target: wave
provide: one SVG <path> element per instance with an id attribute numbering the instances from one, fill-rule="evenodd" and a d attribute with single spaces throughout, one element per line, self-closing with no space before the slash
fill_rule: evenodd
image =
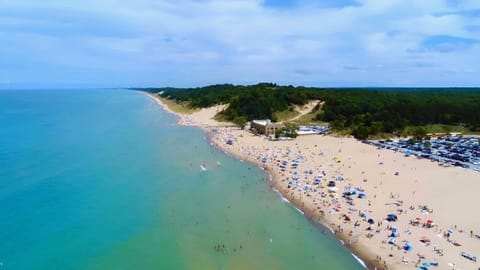
<path id="1" fill-rule="evenodd" d="M 296 206 L 295 209 L 301 213 L 303 216 L 304 214 L 304 212 L 298 208 Z"/>
<path id="2" fill-rule="evenodd" d="M 365 269 L 369 269 L 368 268 L 364 262 L 363 260 L 362 260 L 354 254 L 352 252 L 351 254 Z"/>

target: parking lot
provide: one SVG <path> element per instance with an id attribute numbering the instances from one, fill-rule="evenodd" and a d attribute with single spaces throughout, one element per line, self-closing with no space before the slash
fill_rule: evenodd
<path id="1" fill-rule="evenodd" d="M 415 156 L 419 158 L 425 158 L 437 162 L 443 166 L 457 166 L 474 170 L 480 172 L 480 145 L 479 143 L 480 137 L 476 136 L 448 136 L 446 137 L 431 139 L 425 139 L 417 141 L 410 139 L 382 140 L 375 140 L 363 141 L 366 143 L 380 148 L 384 148 L 403 153 L 406 156 Z"/>

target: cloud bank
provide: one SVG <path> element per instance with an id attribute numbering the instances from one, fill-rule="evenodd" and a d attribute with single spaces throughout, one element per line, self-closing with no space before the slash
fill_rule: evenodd
<path id="1" fill-rule="evenodd" d="M 194 86 L 218 83 L 252 83 L 270 81 L 284 84 L 322 86 L 480 86 L 480 0 L 388 0 L 303 0 L 168 0 L 40 1 L 0 0 L 0 82 L 4 85 L 61 86 Z"/>

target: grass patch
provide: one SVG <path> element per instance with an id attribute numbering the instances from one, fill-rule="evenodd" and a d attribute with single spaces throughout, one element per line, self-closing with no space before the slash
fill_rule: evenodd
<path id="1" fill-rule="evenodd" d="M 276 112 L 275 113 L 275 117 L 278 119 L 276 120 L 282 122 L 284 121 L 288 121 L 288 120 L 293 118 L 300 114 L 298 112 L 292 107 L 284 111 Z"/>
<path id="2" fill-rule="evenodd" d="M 218 113 L 212 118 L 215 120 L 221 122 L 232 122 L 228 120 L 226 116 L 220 113 Z"/>
<path id="3" fill-rule="evenodd" d="M 470 134 L 479 133 L 477 132 L 472 132 L 466 127 L 458 125 L 433 124 L 429 124 L 431 125 L 428 125 L 420 126 L 425 129 L 427 133 L 440 133 L 459 132 L 465 134 Z M 408 136 L 409 134 L 413 134 L 413 130 L 417 127 L 413 126 L 407 126 L 401 133 L 402 136 Z"/>
<path id="4" fill-rule="evenodd" d="M 320 108 L 316 110 L 315 111 L 315 107 L 312 111 L 306 114 L 301 116 L 293 121 L 290 121 L 294 124 L 299 125 L 329 125 L 329 123 L 327 122 L 317 120 L 316 117 L 318 113 L 322 113 L 322 109 Z"/>
<path id="5" fill-rule="evenodd" d="M 169 99 L 157 96 L 158 99 L 163 103 L 170 109 L 176 113 L 183 114 L 191 114 L 199 110 L 200 109 L 191 108 L 188 106 L 188 102 L 179 103 L 174 100 Z"/>

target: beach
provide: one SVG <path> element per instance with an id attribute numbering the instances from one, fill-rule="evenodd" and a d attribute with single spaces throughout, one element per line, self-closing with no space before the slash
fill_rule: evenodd
<path id="1" fill-rule="evenodd" d="M 222 107 L 206 108 L 189 115 L 179 115 L 179 124 L 200 127 L 207 132 L 212 144 L 227 153 L 265 169 L 270 176 L 271 186 L 308 217 L 331 228 L 336 235 L 353 253 L 364 261 L 370 269 L 416 269 L 421 266 L 428 268 L 438 265 L 437 269 L 478 269 L 480 265 L 461 253 L 478 256 L 480 249 L 480 225 L 474 207 L 477 200 L 476 195 L 480 187 L 480 173 L 457 167 L 442 167 L 431 161 L 414 157 L 406 157 L 401 153 L 368 145 L 349 137 L 339 137 L 320 135 L 302 136 L 290 141 L 271 141 L 261 136 L 255 136 L 249 132 L 216 121 L 212 118 Z M 390 214 L 391 221 L 386 220 Z M 156 99 L 161 106 L 161 101 Z"/>

